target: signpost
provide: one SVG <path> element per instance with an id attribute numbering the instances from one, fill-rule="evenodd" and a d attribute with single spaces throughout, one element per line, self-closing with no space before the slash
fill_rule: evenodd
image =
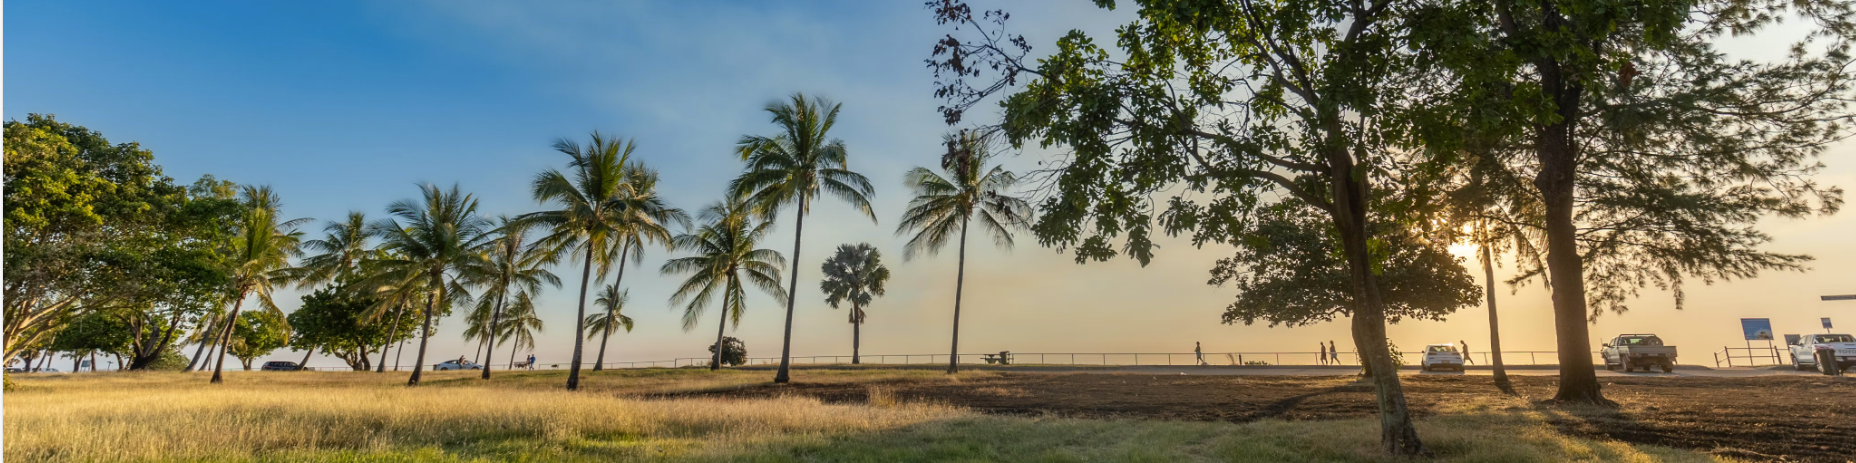
<path id="1" fill-rule="evenodd" d="M 1833 327 L 1831 319 L 1828 317 L 1822 317 L 1821 320 L 1822 327 L 1826 330 L 1827 334 Z"/>

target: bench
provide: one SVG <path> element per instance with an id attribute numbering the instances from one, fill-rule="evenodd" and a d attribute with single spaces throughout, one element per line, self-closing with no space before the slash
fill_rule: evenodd
<path id="1" fill-rule="evenodd" d="M 1003 351 L 997 354 L 982 354 L 983 359 L 989 364 L 1010 365 L 1012 360 L 1012 354 L 1008 351 Z"/>

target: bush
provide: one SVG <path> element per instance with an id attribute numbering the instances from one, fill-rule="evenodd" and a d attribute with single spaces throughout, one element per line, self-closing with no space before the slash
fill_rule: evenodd
<path id="1" fill-rule="evenodd" d="M 147 369 L 153 371 L 180 371 L 185 370 L 189 363 L 189 359 L 181 355 L 173 348 L 163 349 L 163 351 L 158 358 L 148 365 Z"/>
<path id="2" fill-rule="evenodd" d="M 721 356 L 721 363 L 726 366 L 739 366 L 747 363 L 747 353 L 744 343 L 739 339 L 732 337 L 724 337 L 721 343 L 726 347 Z M 716 351 L 716 346 L 712 344 L 708 349 L 712 356 Z"/>
<path id="3" fill-rule="evenodd" d="M 10 373 L 0 374 L 0 382 L 3 382 L 3 387 L 0 391 L 7 392 L 12 392 L 17 390 L 17 385 L 10 379 Z"/>

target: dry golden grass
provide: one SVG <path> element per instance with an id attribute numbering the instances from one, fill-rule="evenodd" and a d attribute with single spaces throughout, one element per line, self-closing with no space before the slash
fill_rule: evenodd
<path id="1" fill-rule="evenodd" d="M 562 376 L 551 372 L 504 374 L 486 384 L 469 373 L 434 373 L 425 387 L 403 388 L 404 374 L 342 373 L 236 373 L 223 385 L 206 385 L 205 376 L 167 373 L 61 375 L 17 378 L 23 389 L 5 394 L 4 457 L 9 462 L 68 461 L 941 461 L 1402 461 L 1377 454 L 1377 423 L 1371 420 L 1231 423 L 1171 422 L 985 416 L 949 406 L 901 402 L 880 383 L 872 384 L 868 404 L 826 404 L 803 398 L 748 400 L 639 398 L 642 394 L 733 387 L 767 381 L 764 371 L 629 370 L 599 373 L 587 379 L 590 391 L 561 391 Z M 1717 461 L 1690 452 L 1565 437 L 1558 433 L 1524 403 L 1494 400 L 1470 404 L 1420 423 L 1420 432 L 1441 461 Z M 959 381 L 937 373 L 908 370 L 800 370 L 795 380 L 807 382 L 913 380 Z"/>

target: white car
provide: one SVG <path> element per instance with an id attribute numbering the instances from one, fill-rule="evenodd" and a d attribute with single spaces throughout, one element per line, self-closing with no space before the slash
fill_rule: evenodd
<path id="1" fill-rule="evenodd" d="M 1454 345 L 1446 343 L 1447 344 L 1433 344 L 1426 347 L 1424 353 L 1421 366 L 1424 371 L 1431 371 L 1435 369 L 1446 369 L 1460 372 L 1464 371 L 1464 358 Z"/>
<path id="2" fill-rule="evenodd" d="M 450 370 L 481 370 L 483 366 L 469 361 L 452 360 L 434 365 L 433 370 L 437 371 Z"/>
<path id="3" fill-rule="evenodd" d="M 1818 370 L 1816 352 L 1821 349 L 1833 349 L 1837 358 L 1837 367 L 1846 370 L 1856 365 L 1856 338 L 1849 334 L 1808 334 L 1800 337 L 1799 343 L 1789 347 L 1797 370 Z"/>

